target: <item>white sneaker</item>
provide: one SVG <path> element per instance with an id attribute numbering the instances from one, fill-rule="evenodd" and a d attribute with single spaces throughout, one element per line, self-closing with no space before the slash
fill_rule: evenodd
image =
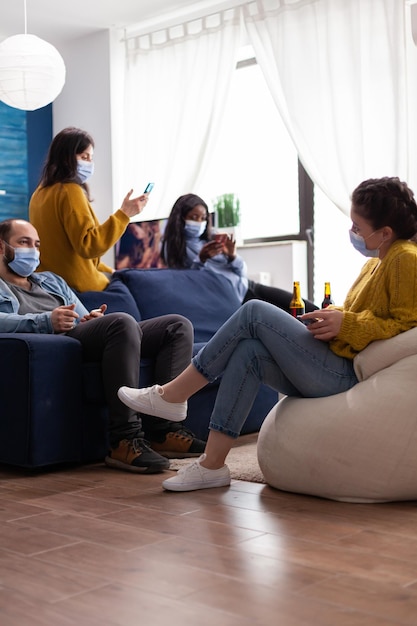
<path id="1" fill-rule="evenodd" d="M 118 390 L 118 397 L 124 404 L 139 412 L 176 422 L 182 421 L 186 418 L 187 412 L 187 402 L 177 403 L 171 403 L 164 400 L 162 396 L 162 389 L 158 384 L 151 387 L 137 389 L 124 386 Z"/>
<path id="2" fill-rule="evenodd" d="M 179 470 L 176 475 L 163 481 L 162 485 L 164 489 L 172 491 L 188 491 L 211 488 L 229 486 L 231 481 L 230 471 L 226 464 L 221 469 L 212 470 L 201 466 L 200 461 L 204 460 L 206 456 L 204 453 L 199 459 Z"/>

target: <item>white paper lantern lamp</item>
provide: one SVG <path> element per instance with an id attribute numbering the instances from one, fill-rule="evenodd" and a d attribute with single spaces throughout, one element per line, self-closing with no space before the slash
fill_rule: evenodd
<path id="1" fill-rule="evenodd" d="M 64 86 L 66 70 L 64 62 L 61 56 L 54 46 L 32 34 L 20 34 L 8 38 L 0 44 L 0 100 L 12 107 L 28 111 L 38 109 L 52 102 L 59 94 Z"/>

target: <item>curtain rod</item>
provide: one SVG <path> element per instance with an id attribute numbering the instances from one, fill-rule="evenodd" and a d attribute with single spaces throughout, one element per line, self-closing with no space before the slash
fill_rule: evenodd
<path id="1" fill-rule="evenodd" d="M 212 3 L 210 7 L 206 2 L 195 5 L 195 8 L 191 11 L 183 9 L 174 13 L 166 14 L 155 20 L 149 19 L 131 26 L 123 29 L 124 34 L 123 39 L 125 41 L 144 35 L 148 35 L 163 29 L 178 26 L 184 23 L 212 16 L 225 11 L 251 4 L 256 4 L 257 0 L 246 1 L 238 0 L 226 0 L 222 2 Z"/>

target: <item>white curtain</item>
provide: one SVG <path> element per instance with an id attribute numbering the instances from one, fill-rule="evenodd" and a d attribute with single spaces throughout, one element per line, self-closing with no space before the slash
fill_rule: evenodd
<path id="1" fill-rule="evenodd" d="M 257 0 L 242 7 L 248 35 L 271 92 L 296 146 L 302 163 L 312 179 L 336 205 L 348 215 L 350 192 L 365 178 L 397 175 L 411 184 L 411 174 L 408 123 L 408 99 L 404 3 L 400 0 Z"/>
<path id="2" fill-rule="evenodd" d="M 144 219 L 148 219 L 167 216 L 177 196 L 190 192 L 198 193 L 198 179 L 212 153 L 218 135 L 221 131 L 222 114 L 227 98 L 232 74 L 235 70 L 236 54 L 240 44 L 239 9 L 232 9 L 205 18 L 192 21 L 177 27 L 167 28 L 152 34 L 129 39 L 126 43 L 127 61 L 125 85 L 125 145 L 123 157 L 124 163 L 123 171 L 125 188 L 138 180 L 156 182 L 150 201 L 143 215 Z"/>

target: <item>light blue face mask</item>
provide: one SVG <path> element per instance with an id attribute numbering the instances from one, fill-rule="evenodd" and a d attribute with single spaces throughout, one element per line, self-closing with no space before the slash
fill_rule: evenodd
<path id="1" fill-rule="evenodd" d="M 81 184 L 86 182 L 94 173 L 94 162 L 92 161 L 77 160 L 77 173 L 80 180 Z"/>
<path id="2" fill-rule="evenodd" d="M 368 249 L 366 246 L 366 240 L 373 235 L 376 231 L 372 232 L 366 239 L 360 235 L 359 235 L 351 230 L 349 230 L 350 241 L 355 249 L 363 255 L 367 257 L 379 257 L 379 247 L 375 249 Z"/>
<path id="3" fill-rule="evenodd" d="M 14 250 L 14 259 L 11 261 L 7 261 L 8 266 L 13 272 L 22 277 L 27 277 L 34 273 L 40 263 L 40 254 L 38 248 L 23 248 L 25 247 L 14 248 L 5 242 L 7 246 Z"/>
<path id="4" fill-rule="evenodd" d="M 207 221 L 198 222 L 193 220 L 185 220 L 185 225 L 184 230 L 186 238 L 194 238 L 199 237 L 203 234 L 206 229 Z"/>

